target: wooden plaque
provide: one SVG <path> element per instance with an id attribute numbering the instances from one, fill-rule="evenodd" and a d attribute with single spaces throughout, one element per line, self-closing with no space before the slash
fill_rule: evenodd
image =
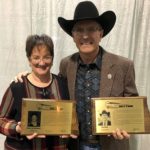
<path id="1" fill-rule="evenodd" d="M 76 113 L 76 108 L 75 101 L 67 100 L 62 100 L 34 99 L 30 99 L 24 98 L 22 102 L 22 107 L 21 126 L 22 129 L 21 134 L 24 135 L 28 135 L 34 133 L 42 134 L 47 135 L 61 135 L 78 134 L 78 125 Z"/>
<path id="2" fill-rule="evenodd" d="M 92 101 L 92 123 L 93 133 L 94 135 L 101 134 L 108 134 L 112 133 L 112 131 L 117 129 L 118 128 L 126 131 L 131 134 L 143 134 L 150 133 L 150 114 L 148 110 L 147 103 L 147 99 L 148 98 L 140 96 L 142 97 L 111 97 L 93 98 Z"/>

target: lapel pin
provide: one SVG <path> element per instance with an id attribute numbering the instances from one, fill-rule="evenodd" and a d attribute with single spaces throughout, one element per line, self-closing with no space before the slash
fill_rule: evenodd
<path id="1" fill-rule="evenodd" d="M 110 73 L 107 75 L 108 79 L 111 79 L 112 77 L 112 75 Z"/>

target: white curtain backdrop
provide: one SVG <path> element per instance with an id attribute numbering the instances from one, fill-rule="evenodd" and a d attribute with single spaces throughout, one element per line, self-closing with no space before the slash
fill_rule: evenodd
<path id="1" fill-rule="evenodd" d="M 4 93 L 4 92 L 14 77 L 18 73 L 26 70 L 30 71 L 30 70 L 25 54 L 25 40 L 29 34 L 39 34 L 46 33 L 52 37 L 55 45 L 55 55 L 53 67 L 52 72 L 57 74 L 60 60 L 64 57 L 78 50 L 77 49 L 74 44 L 72 38 L 62 31 L 57 22 L 57 18 L 61 16 L 67 19 L 72 19 L 76 5 L 83 0 L 0 0 L 0 72 L 1 70 L 0 79 L 0 102 Z M 136 82 L 139 93 L 142 96 L 147 96 L 147 102 L 150 109 L 150 0 L 91 0 L 98 8 L 100 14 L 108 10 L 112 10 L 116 13 L 117 19 L 115 26 L 111 32 L 104 38 L 100 44 L 108 51 L 127 57 L 133 60 L 135 65 L 136 77 Z M 150 140 L 150 135 L 133 135 L 130 140 L 131 146 L 131 150 L 149 150 Z M 0 140 L 0 149 L 3 149 L 3 142 L 5 137 L 1 135 Z"/>

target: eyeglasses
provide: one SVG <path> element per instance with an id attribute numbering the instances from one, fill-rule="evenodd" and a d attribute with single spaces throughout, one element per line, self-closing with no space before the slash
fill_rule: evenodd
<path id="1" fill-rule="evenodd" d="M 73 33 L 76 35 L 80 36 L 84 34 L 84 33 L 91 34 L 95 33 L 97 31 L 103 30 L 99 27 L 90 27 L 88 28 L 75 28 L 72 30 L 72 34 Z"/>
<path id="2" fill-rule="evenodd" d="M 45 63 L 50 63 L 51 59 L 52 61 L 52 56 L 46 56 L 42 58 L 41 58 L 37 56 L 33 56 L 32 58 L 31 56 L 31 61 L 32 59 L 33 63 L 40 63 L 41 61 Z"/>

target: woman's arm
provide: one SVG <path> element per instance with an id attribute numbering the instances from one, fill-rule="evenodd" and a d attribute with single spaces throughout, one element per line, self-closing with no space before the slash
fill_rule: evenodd
<path id="1" fill-rule="evenodd" d="M 13 116 L 10 116 L 11 111 L 12 113 L 13 108 L 12 108 L 14 100 L 13 96 L 12 95 L 11 88 L 9 87 L 6 91 L 3 97 L 0 108 L 0 133 L 1 133 L 7 136 L 11 136 L 14 137 L 15 135 L 15 138 L 17 134 L 16 129 L 17 122 L 11 117 Z"/>

